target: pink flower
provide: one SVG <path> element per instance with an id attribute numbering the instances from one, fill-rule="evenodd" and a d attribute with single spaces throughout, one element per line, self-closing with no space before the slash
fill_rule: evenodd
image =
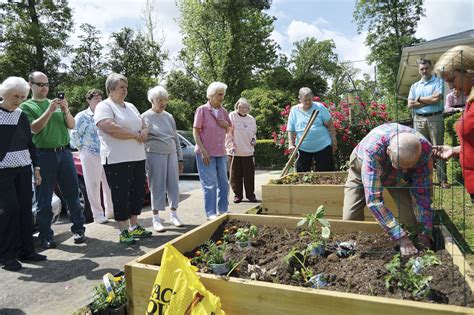
<path id="1" fill-rule="evenodd" d="M 377 112 L 373 111 L 371 114 L 372 117 L 376 117 L 377 116 Z"/>
<path id="2" fill-rule="evenodd" d="M 281 138 L 279 142 L 281 146 L 282 145 L 285 143 L 285 139 L 283 138 Z"/>
<path id="3" fill-rule="evenodd" d="M 323 105 L 327 108 L 328 108 L 328 105 L 324 102 L 322 102 Z"/>
<path id="4" fill-rule="evenodd" d="M 280 131 L 282 132 L 286 132 L 287 130 L 287 125 L 285 124 L 281 125 L 280 126 Z"/>
<path id="5" fill-rule="evenodd" d="M 345 143 L 346 141 L 347 143 L 348 137 L 347 135 L 343 135 L 342 138 L 342 139 Z"/>
<path id="6" fill-rule="evenodd" d="M 272 134 L 273 139 L 276 144 L 277 141 L 277 137 L 278 137 L 276 133 L 276 132 L 273 131 Z"/>
<path id="7" fill-rule="evenodd" d="M 320 101 L 320 97 L 318 96 L 313 96 L 313 101 L 318 102 Z"/>
<path id="8" fill-rule="evenodd" d="M 285 149 L 283 153 L 286 157 L 288 155 L 292 152 L 288 149 Z"/>

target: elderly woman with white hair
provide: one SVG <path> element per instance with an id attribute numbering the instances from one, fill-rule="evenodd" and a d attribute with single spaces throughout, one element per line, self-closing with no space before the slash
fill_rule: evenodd
<path id="1" fill-rule="evenodd" d="M 320 172 L 327 171 L 332 171 L 335 169 L 333 156 L 337 149 L 337 142 L 335 130 L 330 113 L 322 103 L 317 102 L 313 102 L 313 93 L 309 87 L 302 87 L 299 91 L 299 97 L 300 103 L 292 107 L 289 115 L 287 127 L 288 134 L 289 150 L 292 151 L 296 148 L 294 144 L 300 142 L 302 136 L 312 114 L 313 110 L 318 110 L 319 114 L 313 123 L 298 150 L 298 158 L 296 162 L 296 168 L 297 172 L 307 172 L 311 170 L 313 161 L 315 162 L 316 170 Z"/>
<path id="2" fill-rule="evenodd" d="M 40 169 L 37 162 L 36 149 L 32 141 L 31 131 L 27 116 L 18 108 L 28 95 L 30 89 L 29 85 L 24 79 L 17 77 L 8 77 L 0 86 L 0 95 L 2 99 L 0 106 L 0 162 L 0 262 L 5 270 L 14 271 L 20 270 L 22 266 L 18 259 L 25 261 L 40 261 L 45 260 L 46 256 L 35 253 L 32 234 L 32 164 L 34 168 L 34 178 L 36 186 L 41 184 Z"/>
<path id="3" fill-rule="evenodd" d="M 146 167 L 151 195 L 151 201 L 153 212 L 153 226 L 156 231 L 161 232 L 166 231 L 159 216 L 159 211 L 165 211 L 166 205 L 166 194 L 170 201 L 170 221 L 177 227 L 183 226 L 177 215 L 177 210 L 179 203 L 179 173 L 183 172 L 184 165 L 180 143 L 176 128 L 176 124 L 172 115 L 165 110 L 168 102 L 168 93 L 162 86 L 156 86 L 148 91 L 148 99 L 153 106 L 141 115 L 148 128 L 148 136 L 145 143 L 146 159 Z"/>
<path id="4" fill-rule="evenodd" d="M 254 192 L 255 184 L 254 146 L 256 145 L 256 134 L 257 128 L 255 118 L 248 113 L 250 110 L 250 105 L 247 99 L 241 98 L 235 103 L 235 110 L 230 113 L 229 117 L 232 123 L 232 127 L 230 128 L 226 137 L 226 141 L 227 153 L 230 158 L 230 184 L 234 194 L 234 203 L 240 203 L 243 198 L 243 185 L 245 188 L 245 194 L 247 199 L 251 202 L 258 202 Z"/>
<path id="5" fill-rule="evenodd" d="M 225 96 L 227 85 L 220 82 L 213 82 L 208 86 L 207 93 L 208 102 L 197 108 L 194 119 L 193 128 L 193 134 L 196 144 L 195 148 L 197 165 L 201 184 L 204 195 L 205 211 L 208 220 L 213 220 L 219 214 L 228 212 L 228 194 L 227 161 L 225 146 L 225 138 L 228 128 L 232 125 L 227 111 L 222 106 Z"/>
<path id="6" fill-rule="evenodd" d="M 112 73 L 107 77 L 105 85 L 108 98 L 97 104 L 94 116 L 94 120 L 99 130 L 101 162 L 105 170 L 107 181 L 111 190 L 114 213 L 114 217 L 120 231 L 119 242 L 128 245 L 135 243 L 136 238 L 150 237 L 152 233 L 146 230 L 137 223 L 138 217 L 141 213 L 146 185 L 145 160 L 146 158 L 144 144 L 147 138 L 148 130 L 137 109 L 133 104 L 125 101 L 128 91 L 128 81 L 126 77 L 116 73 Z"/>

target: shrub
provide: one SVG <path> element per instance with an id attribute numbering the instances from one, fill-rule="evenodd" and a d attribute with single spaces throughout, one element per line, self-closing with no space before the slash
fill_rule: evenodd
<path id="1" fill-rule="evenodd" d="M 445 119 L 445 127 L 444 144 L 455 146 L 459 145 L 459 140 L 456 132 L 454 126 L 457 121 L 461 115 L 461 113 L 457 113 L 451 116 L 450 116 Z M 447 167 L 448 179 L 454 184 L 463 184 L 464 182 L 461 168 L 460 164 L 459 159 L 450 159 L 447 163 Z"/>
<path id="2" fill-rule="evenodd" d="M 342 170 L 347 169 L 347 164 L 351 153 L 354 148 L 365 135 L 371 130 L 377 126 L 391 120 L 388 116 L 385 104 L 380 104 L 374 101 L 369 104 L 363 102 L 359 102 L 352 104 L 347 103 L 343 101 L 336 105 L 328 100 L 320 102 L 329 109 L 333 120 L 336 131 L 336 135 L 338 143 L 338 149 L 335 155 L 335 162 L 336 168 Z M 287 149 L 288 145 L 287 132 L 287 126 L 286 123 L 279 126 L 279 130 L 272 133 L 274 144 L 283 151 L 285 155 L 289 154 Z M 279 113 L 287 121 L 290 110 L 290 105 L 287 105 L 284 110 Z M 320 101 L 319 97 L 315 96 L 313 101 Z"/>
<path id="3" fill-rule="evenodd" d="M 284 153 L 282 149 L 276 149 L 273 140 L 269 139 L 265 139 L 261 140 L 257 140 L 257 144 L 255 147 L 255 152 L 254 154 L 256 167 L 261 167 L 280 168 L 286 164 L 288 160 Z"/>

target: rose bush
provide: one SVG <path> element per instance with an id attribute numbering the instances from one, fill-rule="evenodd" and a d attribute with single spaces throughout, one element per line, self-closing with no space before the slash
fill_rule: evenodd
<path id="1" fill-rule="evenodd" d="M 335 160 L 336 168 L 342 170 L 347 169 L 347 165 L 351 153 L 353 149 L 366 134 L 375 127 L 391 120 L 386 110 L 387 108 L 385 104 L 380 104 L 374 101 L 370 103 L 359 101 L 350 104 L 342 100 L 338 105 L 326 100 L 322 100 L 316 96 L 312 99 L 321 103 L 329 109 L 335 126 L 338 145 L 338 149 L 335 155 Z M 288 155 L 288 136 L 286 130 L 286 124 L 281 124 L 278 132 L 275 131 L 272 133 L 273 139 L 277 147 L 285 149 L 283 154 Z M 292 106 L 289 103 L 280 114 L 287 121 Z"/>

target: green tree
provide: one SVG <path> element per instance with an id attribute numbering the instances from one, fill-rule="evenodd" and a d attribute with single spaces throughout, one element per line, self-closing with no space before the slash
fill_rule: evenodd
<path id="1" fill-rule="evenodd" d="M 147 97 L 146 92 L 149 88 L 156 84 L 157 77 L 162 74 L 164 61 L 167 57 L 167 53 L 162 51 L 158 43 L 151 40 L 140 32 L 135 33 L 132 29 L 125 27 L 118 32 L 112 34 L 109 56 L 109 66 L 112 71 L 125 75 L 129 82 L 129 86 L 128 99 L 142 112 L 150 107 Z"/>
<path id="2" fill-rule="evenodd" d="M 46 0 L 40 1 L 28 0 L 14 2 L 0 3 L 0 12 L 3 16 L 3 33 L 0 37 L 0 44 L 2 48 L 0 55 L 0 77 L 15 75 L 24 77 L 33 70 L 41 71 L 47 74 L 50 82 L 54 85 L 59 82 L 59 70 L 62 66 L 61 59 L 68 51 L 67 40 L 73 28 L 71 8 L 70 10 L 67 0 Z"/>
<path id="3" fill-rule="evenodd" d="M 289 92 L 261 87 L 257 87 L 242 92 L 242 97 L 246 97 L 251 105 L 251 109 L 250 114 L 256 119 L 257 127 L 257 137 L 260 139 L 270 139 L 273 131 L 278 131 L 280 126 L 284 121 L 281 113 L 285 108 L 286 105 L 296 102 L 296 95 L 294 96 Z"/>
<path id="4" fill-rule="evenodd" d="M 89 24 L 82 24 L 80 28 L 84 34 L 78 36 L 80 42 L 79 46 L 73 49 L 73 58 L 71 64 L 72 71 L 71 76 L 75 82 L 93 81 L 103 76 L 106 65 L 103 55 L 103 46 L 100 42 L 100 32 L 93 26 Z"/>
<path id="5" fill-rule="evenodd" d="M 311 88 L 314 94 L 319 95 L 325 94 L 327 87 L 327 80 L 331 78 L 337 73 L 338 67 L 337 62 L 338 58 L 336 53 L 334 53 L 335 45 L 332 40 L 317 41 L 314 37 L 306 38 L 294 43 L 295 48 L 292 50 L 291 59 L 293 66 L 292 70 L 294 79 L 294 89 L 298 89 L 303 86 Z"/>
<path id="6" fill-rule="evenodd" d="M 178 6 L 181 12 L 180 25 L 183 35 L 183 43 L 185 47 L 180 51 L 180 58 L 183 62 L 187 72 L 201 83 L 206 86 L 211 82 L 216 80 L 224 82 L 228 85 L 227 98 L 230 104 L 236 101 L 242 91 L 252 86 L 252 79 L 254 74 L 269 68 L 274 63 L 277 45 L 270 37 L 273 27 L 274 18 L 262 11 L 270 7 L 270 0 L 242 0 L 236 1 L 230 0 L 214 1 L 178 0 Z"/>
<path id="7" fill-rule="evenodd" d="M 176 124 L 178 130 L 191 130 L 193 122 L 194 116 L 193 118 L 194 112 L 190 104 L 185 101 L 178 99 L 171 99 L 168 104 L 166 110 L 167 111 L 172 114 L 175 120 Z"/>
<path id="8" fill-rule="evenodd" d="M 168 75 L 166 79 L 166 88 L 170 96 L 170 99 L 180 100 L 186 102 L 190 108 L 193 113 L 197 107 L 203 104 L 207 101 L 206 92 L 207 86 L 200 84 L 190 76 L 179 70 L 172 70 Z"/>
<path id="9" fill-rule="evenodd" d="M 377 65 L 378 79 L 384 88 L 390 91 L 395 91 L 397 73 L 403 47 L 412 45 L 422 41 L 414 36 L 416 32 L 418 23 L 421 17 L 424 16 L 423 0 L 358 0 L 355 9 L 353 16 L 360 34 L 367 27 L 368 34 L 365 43 L 369 46 L 371 51 L 368 57 L 368 61 Z"/>

